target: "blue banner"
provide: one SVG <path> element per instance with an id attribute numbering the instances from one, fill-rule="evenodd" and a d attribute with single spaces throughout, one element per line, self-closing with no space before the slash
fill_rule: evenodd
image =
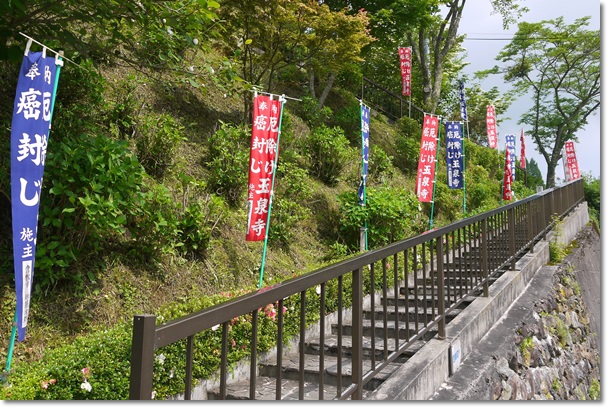
<path id="1" fill-rule="evenodd" d="M 55 57 L 46 57 L 44 52 L 30 52 L 23 59 L 17 85 L 12 122 L 11 137 L 11 190 L 14 267 L 17 303 L 16 309 L 18 338 L 22 342 L 25 337 L 34 272 L 37 230 L 38 213 L 51 117 L 55 81 L 61 61 L 57 61 Z"/>
<path id="2" fill-rule="evenodd" d="M 365 205 L 366 199 L 366 181 L 368 173 L 369 149 L 369 135 L 370 113 L 370 108 L 364 105 L 361 105 L 361 118 L 362 152 L 362 163 L 361 180 L 358 192 L 359 201 L 359 205 Z"/>
<path id="3" fill-rule="evenodd" d="M 467 121 L 467 110 L 464 91 L 464 83 L 465 82 L 461 81 L 459 86 L 460 90 L 460 108 L 461 118 L 463 121 Z"/>
<path id="4" fill-rule="evenodd" d="M 464 170 L 463 161 L 463 151 L 461 129 L 461 122 L 445 122 L 446 134 L 446 153 L 447 179 L 449 188 L 454 189 L 460 189 L 463 185 L 463 174 Z"/>
<path id="5" fill-rule="evenodd" d="M 510 157 L 511 177 L 512 184 L 515 180 L 516 158 L 516 142 L 515 135 L 507 135 L 505 136 L 506 142 L 506 148 L 508 149 Z"/>

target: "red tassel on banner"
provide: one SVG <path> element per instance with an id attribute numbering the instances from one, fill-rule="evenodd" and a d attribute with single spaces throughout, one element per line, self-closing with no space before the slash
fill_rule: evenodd
<path id="1" fill-rule="evenodd" d="M 260 241 L 265 239 L 267 225 L 272 183 L 278 157 L 278 146 L 277 142 L 281 107 L 281 102 L 265 95 L 259 95 L 254 98 L 253 118 L 249 170 L 248 197 L 248 220 L 246 241 Z"/>

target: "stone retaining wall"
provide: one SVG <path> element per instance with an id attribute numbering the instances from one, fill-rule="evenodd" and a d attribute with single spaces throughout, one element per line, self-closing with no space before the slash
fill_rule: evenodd
<path id="1" fill-rule="evenodd" d="M 571 267 L 562 265 L 553 277 L 553 289 L 548 296 L 535 302 L 531 321 L 523 322 L 515 331 L 513 347 L 495 361 L 495 370 L 490 370 L 491 376 L 486 379 L 489 400 L 572 400 L 599 399 L 600 363 L 598 348 L 599 337 L 591 331 L 589 324 L 589 316 L 581 297 L 581 291 Z"/>

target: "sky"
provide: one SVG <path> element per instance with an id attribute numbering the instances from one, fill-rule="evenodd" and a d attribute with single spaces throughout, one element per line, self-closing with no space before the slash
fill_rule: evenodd
<path id="1" fill-rule="evenodd" d="M 519 3 L 530 10 L 521 17 L 520 21 L 535 22 L 552 19 L 562 16 L 567 24 L 572 24 L 575 19 L 586 16 L 591 17 L 587 30 L 600 30 L 600 3 L 603 12 L 605 1 L 591 0 L 524 0 Z M 470 38 L 508 38 L 517 31 L 517 24 L 511 25 L 508 30 L 503 30 L 501 16 L 497 14 L 493 15 L 490 0 L 468 0 L 465 6 L 458 34 L 466 34 Z M 579 141 L 574 145 L 581 173 L 591 173 L 594 178 L 600 178 L 600 107 L 595 115 L 591 115 L 586 126 L 577 133 Z M 510 42 L 506 40 L 472 40 L 465 40 L 463 45 L 467 52 L 466 60 L 469 64 L 464 71 L 471 79 L 475 72 L 491 68 L 499 63 L 494 57 Z M 519 137 L 522 126 L 517 124 L 522 114 L 532 106 L 528 97 L 522 97 L 515 101 L 503 116 L 504 120 L 498 127 L 500 149 L 504 149 L 504 136 L 508 134 L 516 135 L 516 151 L 518 157 L 520 152 Z M 547 167 L 545 160 L 535 149 L 535 145 L 530 136 L 525 136 L 527 159 L 534 158 L 538 165 L 544 180 Z M 482 88 L 488 90 L 495 86 L 502 91 L 509 90 L 509 85 L 504 83 L 501 75 L 493 75 L 481 82 Z M 556 171 L 556 183 L 564 179 L 564 171 L 561 162 Z"/>

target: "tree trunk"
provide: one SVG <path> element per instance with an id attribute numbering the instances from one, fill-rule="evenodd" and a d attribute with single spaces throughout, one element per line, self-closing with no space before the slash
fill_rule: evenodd
<path id="1" fill-rule="evenodd" d="M 311 96 L 316 99 L 315 81 L 315 77 L 314 70 L 312 64 L 309 64 L 309 91 Z"/>
<path id="2" fill-rule="evenodd" d="M 330 91 L 337 76 L 337 72 L 332 72 L 329 77 L 325 87 L 319 99 L 318 104 L 318 109 L 322 109 L 324 102 L 328 95 Z"/>

